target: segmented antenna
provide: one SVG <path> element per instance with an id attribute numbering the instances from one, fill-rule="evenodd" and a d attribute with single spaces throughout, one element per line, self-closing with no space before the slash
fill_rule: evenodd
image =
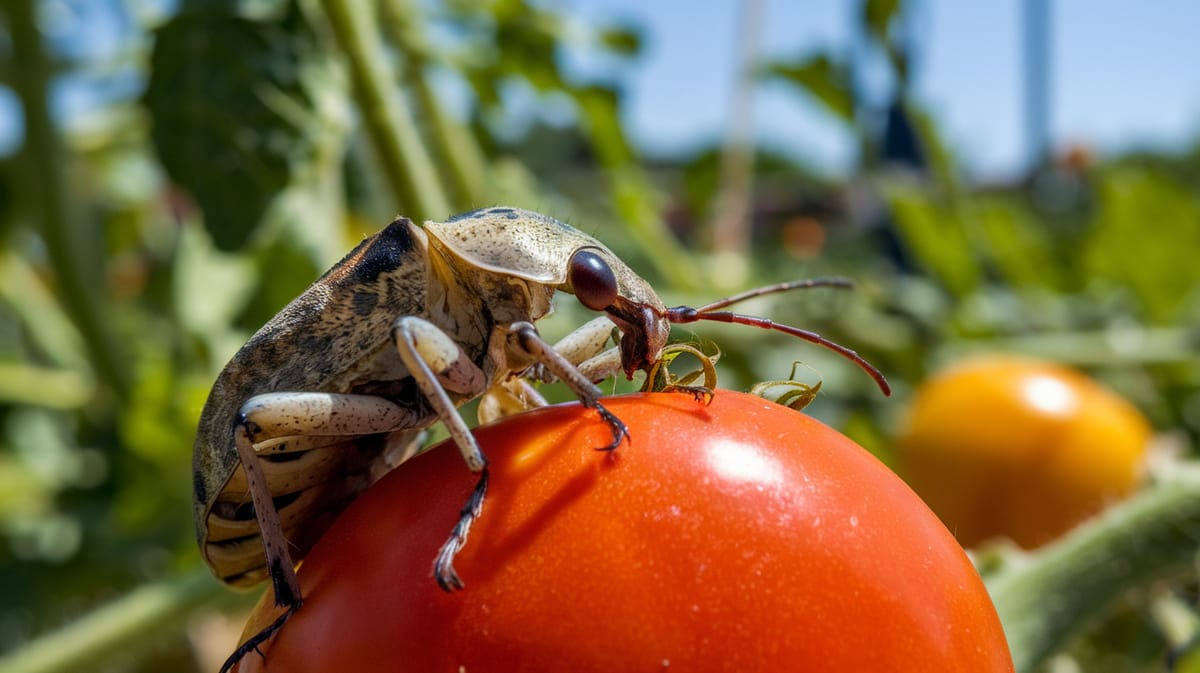
<path id="1" fill-rule="evenodd" d="M 836 352 L 857 365 L 873 379 L 884 395 L 890 395 L 891 388 L 883 374 L 855 351 L 830 340 L 814 332 L 775 322 L 766 318 L 718 310 L 751 298 L 797 289 L 818 287 L 853 288 L 853 283 L 848 278 L 830 277 L 787 282 L 762 287 L 737 294 L 697 308 L 684 306 L 667 309 L 667 318 L 671 323 L 684 324 L 704 320 L 752 326 L 782 332 L 810 342 Z"/>

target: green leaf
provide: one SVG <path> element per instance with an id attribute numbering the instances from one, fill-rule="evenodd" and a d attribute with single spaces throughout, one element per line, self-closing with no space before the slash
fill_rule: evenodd
<path id="1" fill-rule="evenodd" d="M 1157 324 L 1168 324 L 1183 317 L 1181 313 L 1200 284 L 1200 267 L 1195 260 L 1195 252 L 1200 246 L 1200 201 L 1187 186 L 1159 172 L 1150 170 L 1118 169 L 1102 175 L 1097 184 L 1099 207 L 1085 238 L 1080 255 L 1086 278 L 1100 287 L 1117 288 L 1136 297 L 1147 320 Z"/>
<path id="2" fill-rule="evenodd" d="M 185 226 L 181 232 L 182 245 L 177 248 L 177 255 L 172 261 L 175 272 L 175 281 L 172 286 L 173 300 L 180 324 L 190 332 L 216 337 L 229 328 L 235 318 L 245 307 L 257 279 L 251 260 L 241 256 L 223 255 L 213 250 L 210 243 L 196 227 Z"/>
<path id="3" fill-rule="evenodd" d="M 905 45 L 901 39 L 894 39 L 891 33 L 892 25 L 902 17 L 904 6 L 903 0 L 867 0 L 863 5 L 862 22 L 866 33 L 874 39 L 887 57 L 900 81 L 902 88 L 908 77 L 908 65 L 905 53 Z"/>
<path id="4" fill-rule="evenodd" d="M 970 209 L 978 224 L 979 233 L 983 241 L 981 249 L 997 273 L 1012 287 L 1024 290 L 1038 288 L 1063 289 L 1062 270 L 1063 264 L 1055 257 L 1042 222 L 1032 218 L 1027 211 L 1010 199 L 984 197 L 973 200 Z"/>
<path id="5" fill-rule="evenodd" d="M 168 176 L 191 192 L 205 216 L 205 225 L 219 249 L 232 250 L 242 247 L 253 234 L 274 197 L 289 183 L 293 165 L 311 151 L 309 139 L 297 110 L 311 110 L 314 104 L 305 90 L 304 68 L 323 55 L 294 5 L 289 3 L 283 16 L 275 20 L 248 19 L 204 4 L 185 10 L 157 31 L 145 101 L 153 120 L 152 138 Z"/>
<path id="6" fill-rule="evenodd" d="M 795 85 L 822 105 L 828 112 L 849 125 L 854 126 L 855 101 L 849 68 L 844 64 L 835 61 L 825 54 L 817 54 L 796 62 L 772 62 L 765 66 L 765 77 L 779 80 Z"/>
<path id="7" fill-rule="evenodd" d="M 884 191 L 892 210 L 897 231 L 905 247 L 919 265 L 936 278 L 956 297 L 965 297 L 982 285 L 983 275 L 964 222 L 953 209 L 942 207 L 933 199 L 916 190 L 891 185 Z"/>
<path id="8" fill-rule="evenodd" d="M 863 5 L 863 22 L 869 33 L 882 43 L 887 42 L 887 34 L 892 20 L 898 15 L 901 8 L 901 0 L 867 0 Z"/>
<path id="9" fill-rule="evenodd" d="M 0 361 L 0 402 L 43 406 L 56 409 L 70 409 L 84 406 L 95 393 L 95 384 L 89 377 L 72 370 L 42 367 L 25 363 Z"/>

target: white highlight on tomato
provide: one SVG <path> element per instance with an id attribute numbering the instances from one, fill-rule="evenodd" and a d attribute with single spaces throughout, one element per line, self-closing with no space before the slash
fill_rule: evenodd
<path id="1" fill-rule="evenodd" d="M 762 486 L 781 483 L 784 477 L 782 467 L 774 458 L 761 452 L 754 446 L 729 439 L 713 441 L 708 449 L 708 461 L 714 472 L 730 481 L 747 482 Z"/>
<path id="2" fill-rule="evenodd" d="M 1078 404 L 1078 397 L 1067 384 L 1056 378 L 1045 376 L 1035 376 L 1023 383 L 1022 394 L 1031 405 L 1046 413 L 1054 415 L 1067 415 L 1074 412 Z"/>

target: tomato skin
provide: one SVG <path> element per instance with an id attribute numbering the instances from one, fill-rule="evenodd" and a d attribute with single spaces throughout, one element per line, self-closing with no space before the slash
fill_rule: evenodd
<path id="1" fill-rule="evenodd" d="M 456 564 L 467 588 L 448 595 L 431 578 L 431 564 L 475 481 L 452 446 L 441 446 L 395 470 L 359 498 L 317 544 L 299 571 L 306 604 L 262 650 L 243 659 L 242 670 L 497 671 L 1012 671 L 1005 638 L 985 588 L 961 548 L 920 500 L 882 464 L 843 435 L 800 413 L 749 395 L 719 391 L 709 407 L 680 394 L 631 395 L 603 400 L 628 426 L 632 439 L 611 454 L 593 450 L 610 442 L 609 431 L 593 412 L 572 403 L 531 412 L 476 431 L 493 470 L 487 504 Z M 246 632 L 255 633 L 277 613 L 260 605 Z"/>
<path id="2" fill-rule="evenodd" d="M 897 469 L 967 547 L 1001 535 L 1026 548 L 1033 548 L 1059 537 L 1081 521 L 1133 492 L 1141 481 L 1143 456 L 1151 435 L 1151 427 L 1136 408 L 1083 374 L 1054 363 L 1026 357 L 991 355 L 964 360 L 934 374 L 916 392 L 906 425 L 896 443 Z"/>

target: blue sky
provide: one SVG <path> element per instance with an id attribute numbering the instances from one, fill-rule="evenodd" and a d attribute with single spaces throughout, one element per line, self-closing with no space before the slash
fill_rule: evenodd
<path id="1" fill-rule="evenodd" d="M 1052 71 L 1053 101 L 1052 136 L 1058 146 L 1081 143 L 1104 152 L 1142 146 L 1170 149 L 1200 140 L 1200 1 L 1167 0 L 1139 3 L 1115 0 L 1045 0 L 1052 3 L 1053 43 Z M 915 52 L 917 93 L 968 170 L 977 177 L 1000 178 L 1018 175 L 1028 159 L 1023 126 L 1020 1 L 915 0 L 914 27 L 922 38 Z M 583 70 L 615 68 L 627 86 L 627 122 L 636 141 L 652 151 L 686 150 L 719 138 L 725 128 L 735 67 L 735 36 L 740 3 L 734 0 L 545 0 L 574 13 L 584 23 L 628 20 L 643 28 L 647 39 L 644 55 L 635 62 L 617 65 L 581 61 Z M 827 171 L 838 172 L 853 166 L 853 144 L 846 130 L 796 93 L 777 85 L 760 86 L 754 101 L 756 133 L 761 143 L 792 153 Z M 759 55 L 765 58 L 793 57 L 825 46 L 840 51 L 854 43 L 854 13 L 862 0 L 765 0 L 766 12 Z M 50 0 L 47 7 L 71 7 L 76 21 L 89 26 L 75 56 L 102 55 L 114 49 L 121 18 L 100 9 L 111 4 Z M 0 94 L 0 152 L 16 143 L 15 98 Z M 93 99 L 60 89 L 61 103 L 68 109 L 86 109 Z M 867 81 L 882 101 L 888 82 L 868 73 Z M 170 0 L 142 0 L 143 11 L 172 4 Z M 137 84 L 126 78 L 111 84 L 117 89 Z"/>
<path id="2" fill-rule="evenodd" d="M 1113 0 L 1045 0 L 1052 3 L 1053 47 L 1051 72 L 1053 95 L 1052 138 L 1059 146 L 1080 142 L 1102 152 L 1138 146 L 1180 147 L 1200 139 L 1200 3 L 1183 0 L 1158 0 L 1142 3 Z M 1021 71 L 1021 1 L 917 0 L 915 26 L 922 38 L 916 53 L 918 99 L 932 111 L 949 141 L 972 174 L 988 178 L 1018 174 L 1026 162 Z M 627 19 L 643 27 L 649 40 L 643 59 L 623 73 L 630 79 L 628 118 L 636 139 L 651 148 L 669 150 L 689 147 L 720 135 L 724 128 L 733 78 L 738 3 L 677 0 L 573 0 L 568 4 L 588 21 Z M 762 142 L 781 147 L 834 171 L 850 165 L 852 144 L 843 129 L 797 95 L 780 87 L 761 87 L 755 100 L 757 134 Z M 767 57 L 793 56 L 824 46 L 843 49 L 854 41 L 852 26 L 859 0 L 767 0 L 760 55 Z"/>

